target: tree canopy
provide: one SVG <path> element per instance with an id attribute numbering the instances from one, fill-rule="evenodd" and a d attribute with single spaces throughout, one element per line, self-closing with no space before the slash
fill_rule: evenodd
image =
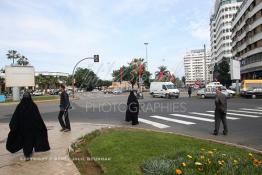
<path id="1" fill-rule="evenodd" d="M 18 65 L 25 66 L 29 64 L 28 58 L 27 58 L 19 53 L 17 52 L 19 51 L 13 50 L 8 50 L 8 53 L 5 55 L 7 55 L 7 59 L 8 59 L 12 60 L 13 64 L 15 64 L 15 60 L 17 60 L 17 62 L 16 62 Z"/>
<path id="2" fill-rule="evenodd" d="M 113 81 L 119 81 L 117 82 L 124 81 L 129 81 L 132 85 L 132 87 L 136 84 L 140 85 L 139 84 L 139 73 L 145 86 L 149 87 L 150 85 L 150 72 L 146 70 L 147 63 L 145 62 L 143 58 L 134 58 L 132 61 L 125 66 L 126 65 L 121 66 L 120 69 L 114 70 L 112 74 L 113 78 Z"/>

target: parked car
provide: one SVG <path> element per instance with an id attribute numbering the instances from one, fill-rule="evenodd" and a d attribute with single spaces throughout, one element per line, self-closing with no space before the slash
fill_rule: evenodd
<path id="1" fill-rule="evenodd" d="M 216 95 L 216 88 L 204 88 L 200 89 L 197 93 L 197 95 L 201 97 L 202 99 L 207 98 L 214 98 Z M 227 98 L 231 97 L 230 96 L 230 94 L 226 91 L 228 90 L 223 90 L 222 88 L 222 93 L 226 95 Z"/>
<path id="2" fill-rule="evenodd" d="M 154 97 L 161 97 L 170 98 L 172 97 L 179 98 L 180 92 L 172 82 L 152 82 L 150 85 L 150 94 Z"/>
<path id="3" fill-rule="evenodd" d="M 95 93 L 101 92 L 97 89 L 94 89 L 90 92 Z"/>
<path id="4" fill-rule="evenodd" d="M 236 92 L 230 89 L 227 89 L 227 88 L 223 86 L 221 87 L 222 91 L 224 90 L 228 92 L 231 98 L 232 97 L 236 95 Z"/>
<path id="5" fill-rule="evenodd" d="M 32 95 L 35 96 L 40 96 L 44 95 L 44 92 L 40 91 L 41 90 L 37 90 L 33 92 Z"/>
<path id="6" fill-rule="evenodd" d="M 115 89 L 111 92 L 114 94 L 119 94 L 123 93 L 122 89 Z"/>
<path id="7" fill-rule="evenodd" d="M 59 95 L 60 90 L 52 90 L 51 92 L 50 90 L 50 95 Z"/>

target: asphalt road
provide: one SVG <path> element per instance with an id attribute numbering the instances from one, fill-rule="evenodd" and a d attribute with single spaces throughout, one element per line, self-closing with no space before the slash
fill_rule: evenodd
<path id="1" fill-rule="evenodd" d="M 153 98 L 148 95 L 145 95 L 145 99 L 139 100 L 140 104 L 140 112 L 139 116 L 140 124 L 136 127 L 178 133 L 206 139 L 210 139 L 227 142 L 250 147 L 262 151 L 262 99 L 250 99 L 236 98 L 228 100 L 228 120 L 229 132 L 228 136 L 224 136 L 221 134 L 223 130 L 223 125 L 221 124 L 220 132 L 219 136 L 213 136 L 212 133 L 214 129 L 214 119 L 212 111 L 214 111 L 214 99 L 201 99 L 194 97 L 192 98 L 182 97 L 178 99 L 171 99 Z M 83 94 L 79 94 L 80 99 L 72 102 L 73 108 L 70 112 L 70 122 L 82 122 L 102 124 L 111 124 L 119 126 L 131 126 L 131 124 L 124 121 L 125 115 L 127 96 L 129 94 L 111 95 L 85 93 Z M 57 121 L 58 109 L 58 102 L 37 104 L 44 120 L 45 121 Z M 16 106 L 0 106 L 0 123 L 8 123 Z"/>

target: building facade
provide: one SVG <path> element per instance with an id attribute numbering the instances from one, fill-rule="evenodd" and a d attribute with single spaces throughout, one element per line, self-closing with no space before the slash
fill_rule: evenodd
<path id="1" fill-rule="evenodd" d="M 211 54 L 211 65 L 210 63 L 211 74 L 213 71 L 214 65 L 220 63 L 223 58 L 231 59 L 233 55 L 232 54 L 232 41 L 231 36 L 232 22 L 233 18 L 239 9 L 241 5 L 243 0 L 216 0 L 215 3 L 213 12 L 210 19 L 210 32 Z"/>
<path id="2" fill-rule="evenodd" d="M 211 56 L 210 51 L 207 51 L 205 55 L 205 49 L 199 49 L 197 50 L 192 50 L 186 53 L 186 54 L 184 57 L 184 65 L 186 81 L 186 85 L 194 85 L 197 81 L 204 83 L 206 78 L 207 83 L 208 82 L 211 80 L 208 75 L 210 70 L 209 69 L 210 62 L 211 60 Z M 204 66 L 206 63 L 206 67 Z"/>
<path id="3" fill-rule="evenodd" d="M 232 51 L 234 58 L 240 61 L 241 65 L 241 79 L 262 79 L 262 0 L 245 0 L 241 6 L 238 12 L 234 18 L 232 25 L 232 41 L 233 39 L 232 47 L 233 45 Z"/>

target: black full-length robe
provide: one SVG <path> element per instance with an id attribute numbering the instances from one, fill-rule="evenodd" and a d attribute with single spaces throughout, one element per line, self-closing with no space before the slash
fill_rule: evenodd
<path id="1" fill-rule="evenodd" d="M 14 153 L 22 149 L 25 155 L 28 156 L 32 154 L 33 148 L 35 152 L 39 152 L 46 151 L 50 150 L 48 139 L 47 129 L 44 123 L 37 106 L 31 98 L 23 98 L 17 107 L 15 111 L 9 124 L 10 130 L 7 141 L 6 145 L 6 149 L 12 153 Z"/>
<path id="2" fill-rule="evenodd" d="M 132 124 L 135 125 L 139 123 L 138 121 L 139 107 L 139 103 L 136 96 L 135 95 L 133 91 L 131 91 L 129 96 L 128 98 L 127 105 L 126 116 L 125 120 L 129 122 L 130 121 L 132 121 Z"/>

